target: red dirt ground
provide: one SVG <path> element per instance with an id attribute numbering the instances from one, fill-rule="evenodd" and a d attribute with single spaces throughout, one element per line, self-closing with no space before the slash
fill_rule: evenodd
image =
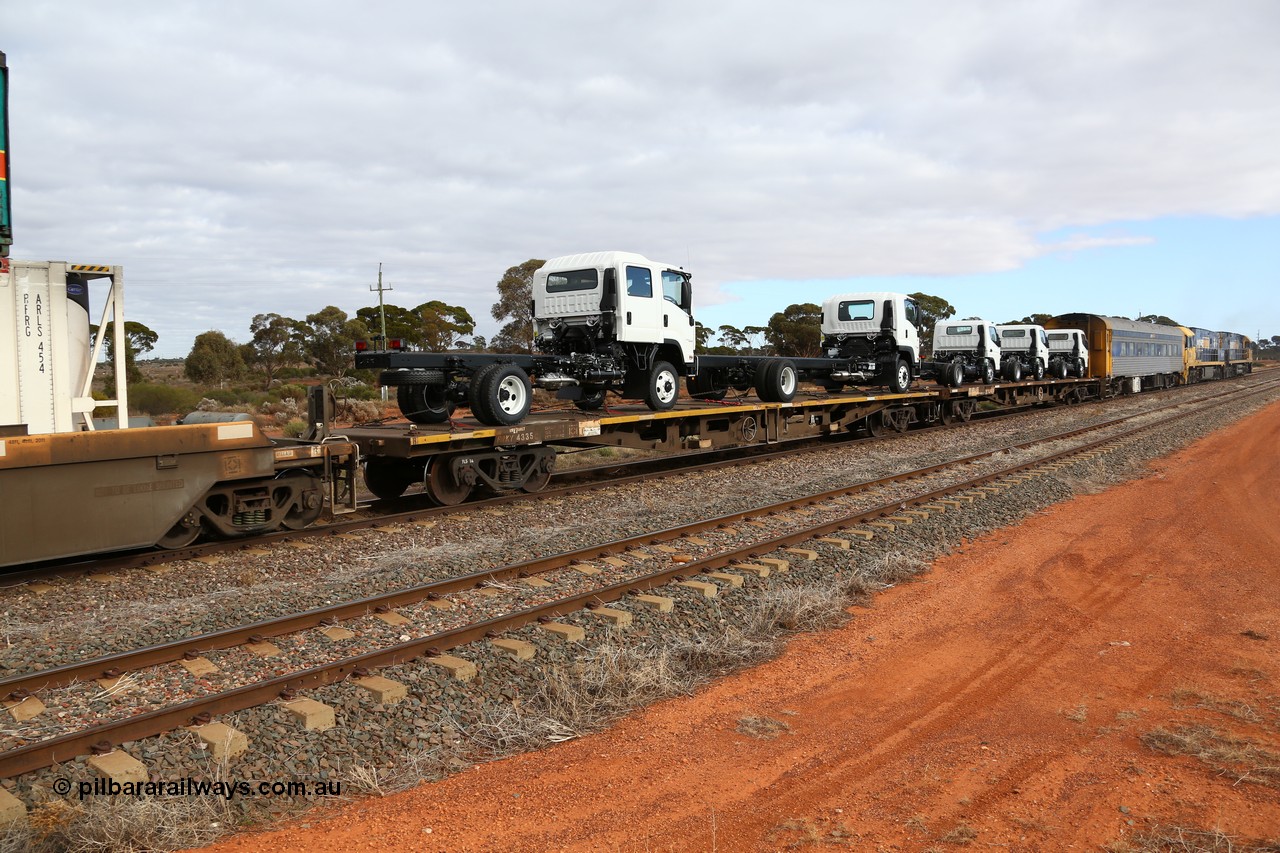
<path id="1" fill-rule="evenodd" d="M 384 799 L 364 799 L 310 814 L 275 831 L 229 838 L 217 851 L 310 850 L 625 850 L 936 849 L 1093 850 L 1131 835 L 1156 820 L 1252 838 L 1280 837 L 1280 793 L 1221 773 L 1191 757 L 1159 754 L 1141 744 L 1140 734 L 1194 721 L 1261 740 L 1276 750 L 1280 723 L 1280 489 L 1280 403 L 1153 465 L 1149 477 L 1050 508 L 1019 525 L 968 544 L 919 579 L 881 595 L 842 629 L 795 638 L 781 658 L 711 685 L 694 696 L 665 702 L 631 716 L 607 732 L 473 770 Z M 769 740 L 738 733 L 739 719 L 755 716 L 784 721 L 791 729 Z M 1253 724 L 1197 705 L 1247 702 L 1263 719 Z"/>

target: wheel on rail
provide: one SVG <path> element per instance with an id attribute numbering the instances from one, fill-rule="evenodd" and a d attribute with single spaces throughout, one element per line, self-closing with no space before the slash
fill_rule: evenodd
<path id="1" fill-rule="evenodd" d="M 948 403 L 944 402 L 940 407 L 939 412 L 939 422 L 948 426 L 956 422 L 955 409 Z"/>
<path id="2" fill-rule="evenodd" d="M 197 514 L 193 511 L 187 513 L 176 523 L 157 541 L 156 545 L 161 548 L 170 550 L 184 548 L 195 542 L 202 532 L 202 526 Z"/>
<path id="3" fill-rule="evenodd" d="M 518 365 L 495 363 L 479 370 L 472 379 L 470 397 L 472 411 L 477 420 L 488 426 L 506 426 L 518 423 L 528 414 L 532 401 L 532 390 L 528 375 Z"/>
<path id="4" fill-rule="evenodd" d="M 402 384 L 397 386 L 397 403 L 403 416 L 412 422 L 418 424 L 430 424 L 447 422 L 454 412 L 455 406 L 454 402 L 449 400 L 446 387 L 441 384 Z"/>
<path id="5" fill-rule="evenodd" d="M 525 483 L 520 487 L 523 492 L 530 493 L 535 493 L 543 491 L 550 482 L 552 475 L 552 471 L 548 469 L 544 470 L 540 467 L 531 473 Z"/>
<path id="6" fill-rule="evenodd" d="M 989 385 L 994 383 L 996 374 L 994 363 L 989 359 L 984 359 L 981 368 L 981 382 L 985 385 Z"/>
<path id="7" fill-rule="evenodd" d="M 764 400 L 764 389 L 768 390 L 768 402 L 789 403 L 795 396 L 798 386 L 798 374 L 793 361 L 785 359 L 771 359 L 764 373 L 764 388 L 759 389 Z"/>
<path id="8" fill-rule="evenodd" d="M 277 483 L 273 490 L 272 499 L 277 512 L 284 513 L 280 523 L 283 528 L 291 530 L 300 530 L 311 526 L 321 515 L 324 505 L 322 485 L 319 479 L 309 472 L 298 470 L 286 470 L 277 475 Z"/>
<path id="9" fill-rule="evenodd" d="M 863 427 L 868 435 L 872 437 L 880 437 L 886 434 L 887 429 L 882 411 L 873 413 L 865 418 Z"/>
<path id="10" fill-rule="evenodd" d="M 379 457 L 371 457 L 364 462 L 364 477 L 366 488 L 379 499 L 394 499 L 400 497 L 409 486 L 419 481 L 421 474 L 420 463 L 416 464 L 408 460 L 398 460 Z"/>
<path id="11" fill-rule="evenodd" d="M 607 391 L 604 389 L 596 390 L 584 390 L 582 396 L 573 402 L 578 409 L 585 411 L 597 411 L 604 407 Z"/>
<path id="12" fill-rule="evenodd" d="M 433 458 L 428 466 L 425 482 L 426 492 L 433 501 L 442 506 L 455 506 L 462 503 L 471 495 L 473 488 L 471 484 L 460 483 L 453 475 L 450 456 L 443 455 Z"/>
<path id="13" fill-rule="evenodd" d="M 644 401 L 651 410 L 658 411 L 668 410 L 673 408 L 679 396 L 679 376 L 675 369 L 668 361 L 656 361 L 649 370 L 644 393 Z"/>
<path id="14" fill-rule="evenodd" d="M 890 376 L 889 387 L 892 393 L 899 394 L 907 392 L 912 384 L 912 378 L 910 366 L 906 360 L 899 358 L 894 366 Z"/>
<path id="15" fill-rule="evenodd" d="M 957 361 L 952 361 L 946 365 L 943 374 L 943 384 L 952 387 L 960 387 L 964 381 L 964 368 L 961 362 Z"/>

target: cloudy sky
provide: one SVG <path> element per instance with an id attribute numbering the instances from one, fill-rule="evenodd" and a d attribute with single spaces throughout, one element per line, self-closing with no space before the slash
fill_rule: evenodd
<path id="1" fill-rule="evenodd" d="M 10 67 L 14 257 L 124 265 L 128 315 L 160 332 L 159 355 L 186 355 L 194 335 L 214 327 L 243 342 L 253 313 L 273 311 L 298 318 L 333 303 L 350 312 L 369 303 L 379 261 L 398 305 L 437 299 L 467 307 L 490 336 L 496 279 L 513 263 L 585 251 L 622 248 L 693 271 L 698 318 L 707 324 L 759 325 L 788 304 L 855 290 L 919 290 L 945 296 L 961 313 L 1002 321 L 1033 312 L 1161 313 L 1190 324 L 1280 336 L 1280 4 L 1272 0 L 1045 0 L 1014 2 L 585 2 L 574 0 L 456 4 L 412 2 L 5 2 L 0 42 Z"/>

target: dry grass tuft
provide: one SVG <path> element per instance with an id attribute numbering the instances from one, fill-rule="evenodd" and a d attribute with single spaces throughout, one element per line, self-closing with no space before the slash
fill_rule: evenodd
<path id="1" fill-rule="evenodd" d="M 1106 853 L 1280 853 L 1280 839 L 1267 840 L 1239 840 L 1217 829 L 1201 830 L 1169 825 L 1157 825 L 1141 832 L 1129 839 L 1108 844 L 1103 847 Z"/>
<path id="2" fill-rule="evenodd" d="M 945 843 L 960 845 L 967 845 L 977 838 L 979 832 L 966 824 L 960 824 L 947 833 L 941 840 Z"/>
<path id="3" fill-rule="evenodd" d="M 37 807 L 28 815 L 25 826 L 13 826 L 0 840 L 0 853 L 27 851 L 34 853 L 88 853 L 92 851 L 133 851 L 174 850 L 207 845 L 231 828 L 232 806 L 221 797 L 170 798 L 162 797 L 136 799 L 122 796 L 100 798 L 74 804 L 59 800 Z"/>
<path id="4" fill-rule="evenodd" d="M 1280 755 L 1250 739 L 1242 738 L 1205 726 L 1181 726 L 1172 730 L 1158 728 L 1141 736 L 1140 741 L 1151 749 L 1171 755 L 1189 755 L 1214 768 L 1220 773 L 1234 777 L 1237 782 L 1249 782 L 1266 786 L 1280 788 Z"/>
<path id="5" fill-rule="evenodd" d="M 739 733 L 760 739 L 767 740 L 775 739 L 779 734 L 791 732 L 791 726 L 783 721 L 768 717 L 747 716 L 739 719 L 736 729 Z"/>
<path id="6" fill-rule="evenodd" d="M 1180 688 L 1173 691 L 1171 697 L 1175 703 L 1184 706 L 1190 706 L 1213 711 L 1247 722 L 1261 722 L 1262 718 L 1251 705 L 1240 700 L 1225 699 L 1206 693 L 1194 688 Z"/>

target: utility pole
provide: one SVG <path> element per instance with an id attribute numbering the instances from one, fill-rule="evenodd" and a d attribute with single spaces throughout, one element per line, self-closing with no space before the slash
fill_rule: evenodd
<path id="1" fill-rule="evenodd" d="M 376 288 L 372 286 L 368 289 L 372 292 L 376 290 L 379 297 L 380 329 L 380 345 L 382 349 L 387 349 L 387 337 L 385 315 L 385 308 L 383 294 L 393 289 L 383 286 L 382 265 L 380 261 L 378 269 L 378 282 Z M 384 385 L 381 390 L 381 394 L 383 402 L 387 402 L 388 396 L 388 390 Z"/>

